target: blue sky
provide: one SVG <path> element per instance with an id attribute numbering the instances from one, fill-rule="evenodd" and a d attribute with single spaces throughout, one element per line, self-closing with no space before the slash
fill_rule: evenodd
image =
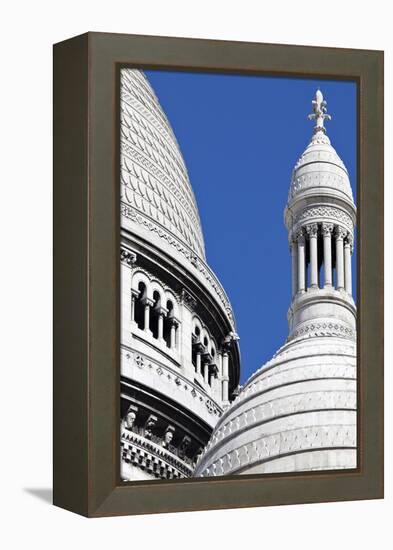
<path id="1" fill-rule="evenodd" d="M 320 87 L 328 103 L 328 110 L 333 119 L 325 124 L 332 143 L 348 169 L 353 189 L 356 197 L 356 86 L 355 82 L 272 77 L 156 71 L 150 70 L 145 72 L 156 93 L 177 137 L 189 174 L 201 217 L 208 262 L 221 281 L 232 303 L 239 333 L 242 361 L 241 384 L 283 344 L 288 333 L 286 315 L 290 302 L 291 277 L 287 233 L 283 220 L 283 213 L 287 198 L 293 166 L 306 147 L 312 134 L 313 123 L 307 120 L 316 89 Z"/>

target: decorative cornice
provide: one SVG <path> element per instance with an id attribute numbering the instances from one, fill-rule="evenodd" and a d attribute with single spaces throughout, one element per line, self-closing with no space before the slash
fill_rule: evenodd
<path id="1" fill-rule="evenodd" d="M 330 321 L 323 321 L 321 322 L 315 321 L 308 323 L 291 333 L 287 339 L 287 342 L 300 338 L 307 337 L 307 338 L 314 337 L 327 336 L 347 338 L 352 340 L 356 340 L 356 332 L 351 328 L 349 326 L 335 320 Z"/>
<path id="2" fill-rule="evenodd" d="M 234 318 L 231 306 L 225 292 L 217 278 L 206 264 L 192 252 L 192 250 L 182 243 L 172 235 L 148 218 L 143 216 L 142 213 L 121 202 L 121 213 L 124 217 L 128 218 L 134 222 L 146 227 L 149 230 L 157 234 L 161 238 L 167 241 L 170 245 L 175 247 L 179 253 L 183 255 L 201 274 L 205 279 L 208 286 L 214 291 L 222 305 L 233 327 L 234 325 Z"/>

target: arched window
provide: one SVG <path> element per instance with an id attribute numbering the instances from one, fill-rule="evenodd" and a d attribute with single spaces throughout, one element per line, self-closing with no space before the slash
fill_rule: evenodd
<path id="1" fill-rule="evenodd" d="M 167 314 L 164 319 L 163 334 L 164 341 L 165 341 L 168 348 L 170 347 L 175 348 L 175 342 L 171 342 L 171 331 L 174 317 L 174 308 L 172 300 L 168 300 L 166 304 Z M 173 334 L 172 339 L 174 339 Z"/>
<path id="2" fill-rule="evenodd" d="M 157 339 L 158 337 L 158 320 L 160 312 L 161 302 L 161 298 L 159 293 L 157 290 L 153 292 L 153 306 L 151 307 L 149 324 L 149 328 L 154 338 Z"/>
<path id="3" fill-rule="evenodd" d="M 138 290 L 139 294 L 135 301 L 134 319 L 139 329 L 143 330 L 145 329 L 144 322 L 144 313 L 145 305 L 144 307 L 146 296 L 147 290 L 146 286 L 143 282 L 139 282 L 138 286 Z"/>

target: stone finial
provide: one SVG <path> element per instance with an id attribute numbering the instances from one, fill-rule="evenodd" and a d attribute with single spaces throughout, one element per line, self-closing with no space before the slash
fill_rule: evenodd
<path id="1" fill-rule="evenodd" d="M 326 130 L 324 126 L 324 119 L 331 120 L 331 116 L 327 112 L 327 104 L 326 100 L 324 100 L 322 92 L 318 89 L 315 94 L 315 98 L 312 102 L 313 113 L 308 115 L 308 120 L 315 120 L 316 124 L 314 128 L 314 134 L 321 131 L 321 132 L 326 133 Z"/>

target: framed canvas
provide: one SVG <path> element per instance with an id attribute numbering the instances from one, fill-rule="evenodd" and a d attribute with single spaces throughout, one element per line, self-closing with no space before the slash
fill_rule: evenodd
<path id="1" fill-rule="evenodd" d="M 54 45 L 54 504 L 88 517 L 383 498 L 383 52 L 373 51 L 95 33 L 88 33 Z"/>

